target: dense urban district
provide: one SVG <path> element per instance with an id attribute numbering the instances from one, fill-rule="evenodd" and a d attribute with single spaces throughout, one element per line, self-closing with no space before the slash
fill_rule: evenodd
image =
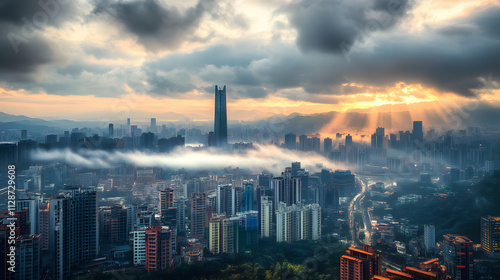
<path id="1" fill-rule="evenodd" d="M 153 117 L 149 126 L 137 127 L 128 119 L 126 124 L 109 124 L 108 131 L 86 128 L 76 128 L 57 134 L 32 136 L 28 130 L 11 130 L 1 135 L 8 138 L 0 144 L 1 196 L 0 255 L 0 279 L 330 279 L 500 279 L 500 172 L 495 170 L 500 164 L 500 138 L 498 134 L 476 127 L 446 131 L 424 130 L 422 121 L 414 121 L 411 131 L 387 132 L 379 126 L 366 142 L 343 132 L 334 132 L 334 138 L 287 132 L 277 135 L 269 142 L 252 142 L 256 131 L 228 130 L 226 107 L 226 88 L 216 88 L 214 131 L 204 131 L 200 128 L 159 125 Z M 185 153 L 236 158 L 225 167 L 210 164 L 194 167 L 189 163 L 199 160 L 191 155 L 184 164 L 148 164 L 148 158 L 177 159 Z M 239 166 L 238 159 L 270 151 L 275 153 L 262 158 L 287 156 L 280 166 L 257 162 L 252 166 Z M 137 162 L 115 160 L 106 162 L 110 158 L 124 158 L 135 155 Z M 8 188 L 15 184 L 15 194 Z"/>

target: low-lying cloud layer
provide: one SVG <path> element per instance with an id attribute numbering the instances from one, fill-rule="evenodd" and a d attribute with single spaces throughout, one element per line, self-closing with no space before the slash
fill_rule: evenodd
<path id="1" fill-rule="evenodd" d="M 241 153 L 226 153 L 211 149 L 198 151 L 187 148 L 177 150 L 167 154 L 153 154 L 141 152 L 110 152 L 99 150 L 81 150 L 77 152 L 68 149 L 64 150 L 53 150 L 47 151 L 39 150 L 33 153 L 32 157 L 35 161 L 54 162 L 58 162 L 65 163 L 71 166 L 94 169 L 103 168 L 110 168 L 124 164 L 133 165 L 140 167 L 153 167 L 199 169 L 218 169 L 227 167 L 249 169 L 256 172 L 266 170 L 278 174 L 283 171 L 286 166 L 290 166 L 292 162 L 300 161 L 302 166 L 311 172 L 319 171 L 323 168 L 328 168 L 334 170 L 347 168 L 344 166 L 335 164 L 320 155 L 316 154 L 285 150 L 274 146 L 256 146 L 255 148 Z"/>

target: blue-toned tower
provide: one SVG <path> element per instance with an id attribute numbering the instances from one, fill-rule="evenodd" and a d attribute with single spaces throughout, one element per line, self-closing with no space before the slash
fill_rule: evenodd
<path id="1" fill-rule="evenodd" d="M 222 147 L 226 146 L 228 142 L 227 139 L 227 120 L 226 97 L 226 85 L 221 90 L 216 84 L 215 89 L 215 110 L 214 129 L 217 147 Z"/>

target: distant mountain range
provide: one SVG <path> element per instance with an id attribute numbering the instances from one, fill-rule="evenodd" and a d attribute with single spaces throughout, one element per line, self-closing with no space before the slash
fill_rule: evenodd
<path id="1" fill-rule="evenodd" d="M 445 130 L 465 128 L 469 126 L 478 126 L 489 130 L 500 131 L 500 108 L 485 102 L 477 102 L 474 106 L 454 107 L 444 107 L 437 110 L 424 107 L 417 109 L 388 112 L 370 112 L 370 110 L 360 110 L 344 112 L 330 112 L 305 115 L 297 113 L 286 115 L 276 115 L 249 122 L 243 124 L 270 132 L 308 134 L 319 132 L 323 134 L 329 134 L 337 132 L 364 133 L 371 133 L 377 127 L 385 127 L 387 131 L 411 130 L 413 120 L 423 120 L 424 130 L 432 128 Z M 88 121 L 58 120 L 47 120 L 19 115 L 21 116 L 12 115 L 0 112 L 0 131 L 6 131 L 12 129 L 26 129 L 32 132 L 57 133 L 74 128 L 90 127 L 88 128 L 103 127 L 103 123 Z"/>

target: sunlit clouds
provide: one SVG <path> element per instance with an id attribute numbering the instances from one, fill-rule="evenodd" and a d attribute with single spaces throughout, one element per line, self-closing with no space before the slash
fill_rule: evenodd
<path id="1" fill-rule="evenodd" d="M 495 105 L 500 101 L 499 82 L 500 35 L 498 29 L 500 14 L 500 1 L 487 0 L 483 1 L 400 1 L 396 8 L 391 1 L 304 0 L 300 1 L 208 1 L 194 0 L 186 1 L 142 0 L 120 1 L 82 1 L 62 7 L 48 22 L 33 29 L 34 37 L 19 44 L 19 54 L 14 54 L 10 43 L 4 35 L 0 47 L 5 58 L 0 64 L 0 105 L 5 113 L 55 119 L 115 120 L 130 117 L 143 121 L 154 115 L 160 121 L 178 121 L 184 119 L 207 121 L 213 117 L 213 85 L 227 85 L 229 119 L 233 121 L 251 121 L 276 115 L 309 114 L 332 112 L 368 112 L 373 115 L 406 111 L 411 118 L 432 119 L 462 104 L 479 101 Z M 1 29 L 23 36 L 23 16 L 29 19 L 41 9 L 34 0 L 30 5 L 18 6 L 19 15 L 0 18 Z M 348 121 L 339 117 L 323 130 L 344 126 Z M 376 126 L 384 117 L 371 117 L 365 123 Z M 397 127 L 400 123 L 394 119 L 388 124 Z M 19 4 L 14 1 L 8 1 L 11 7 Z"/>

